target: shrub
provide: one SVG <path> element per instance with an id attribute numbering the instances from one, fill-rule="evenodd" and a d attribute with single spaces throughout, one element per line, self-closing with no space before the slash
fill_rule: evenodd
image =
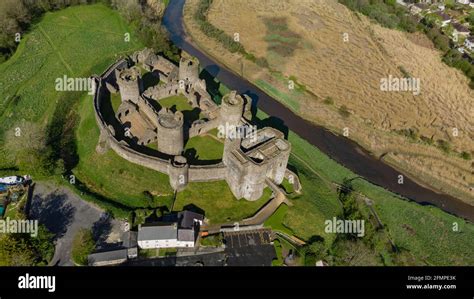
<path id="1" fill-rule="evenodd" d="M 329 96 L 324 99 L 323 103 L 328 105 L 332 105 L 334 104 L 334 100 L 330 97 Z"/>
<path id="2" fill-rule="evenodd" d="M 82 228 L 76 234 L 73 241 L 72 246 L 72 258 L 74 262 L 80 265 L 88 265 L 88 255 L 94 251 L 95 247 L 95 243 L 92 235 L 92 231 L 88 229 Z"/>
<path id="3" fill-rule="evenodd" d="M 396 131 L 400 134 L 407 137 L 413 141 L 417 141 L 419 137 L 418 130 L 415 128 L 411 128 L 407 129 L 403 129 Z"/>
<path id="4" fill-rule="evenodd" d="M 443 151 L 446 153 L 450 153 L 451 149 L 451 146 L 449 142 L 441 139 L 440 139 L 436 142 L 438 143 L 438 147 Z"/>
<path id="5" fill-rule="evenodd" d="M 345 105 L 342 105 L 339 109 L 339 111 L 340 115 L 346 118 L 350 116 L 350 113 L 348 109 Z"/>
<path id="6" fill-rule="evenodd" d="M 429 145 L 433 145 L 434 142 L 433 139 L 425 136 L 420 136 L 421 141 Z"/>
<path id="7" fill-rule="evenodd" d="M 462 158 L 466 160 L 470 160 L 472 159 L 472 155 L 468 152 L 464 151 L 460 153 L 461 158 Z"/>

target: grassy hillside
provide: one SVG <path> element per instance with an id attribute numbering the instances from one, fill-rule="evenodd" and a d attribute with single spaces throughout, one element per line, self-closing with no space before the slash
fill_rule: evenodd
<path id="1" fill-rule="evenodd" d="M 374 201 L 374 208 L 384 226 L 384 230 L 378 233 L 373 243 L 383 257 L 386 264 L 402 263 L 416 265 L 474 265 L 474 257 L 471 253 L 471 249 L 474 245 L 474 225 L 459 218 L 446 213 L 433 206 L 422 206 L 416 203 L 408 201 L 380 187 L 374 185 L 362 179 L 357 179 L 352 181 L 353 188 Z M 324 238 L 328 249 L 337 236 L 324 233 L 324 221 L 341 214 L 342 209 L 336 193 L 328 187 L 331 181 L 342 184 L 345 179 L 359 177 L 333 160 L 319 150 L 297 135 L 290 131 L 287 139 L 293 144 L 289 164 L 297 168 L 303 189 L 303 196 L 291 200 L 295 206 L 279 210 L 266 224 L 281 230 L 287 229 L 297 236 L 307 241 L 313 236 L 320 236 Z M 388 258 L 387 248 L 380 248 L 389 238 L 401 252 Z M 268 117 L 264 112 L 258 110 L 257 117 L 262 120 Z M 460 227 L 458 231 L 453 230 L 454 222 Z"/>
<path id="2" fill-rule="evenodd" d="M 170 206 L 173 197 L 167 176 L 127 162 L 111 152 L 99 157 L 95 151 L 99 133 L 93 114 L 92 98 L 83 92 L 59 92 L 55 90 L 55 80 L 64 76 L 73 77 L 88 77 L 93 74 L 99 74 L 121 55 L 143 48 L 131 28 L 126 25 L 118 13 L 101 4 L 71 7 L 54 13 L 46 13 L 40 22 L 32 26 L 31 32 L 25 35 L 12 59 L 0 65 L 0 139 L 24 120 L 32 127 L 44 132 L 55 158 L 72 158 L 68 166 L 72 168 L 77 182 L 81 184 L 80 191 L 84 198 L 92 200 L 123 217 L 126 216 L 124 208 Z M 17 167 L 6 153 L 13 152 L 12 148 L 5 149 L 2 141 L 0 148 L 0 168 Z M 45 177 L 29 168 L 21 171 L 27 171 L 36 178 L 59 180 L 61 173 L 50 174 Z M 130 42 L 124 42 L 124 33 L 130 33 L 131 37 Z M 5 174 L 11 174 L 13 170 L 3 170 Z M 41 154 L 47 156 L 48 151 Z"/>
<path id="3" fill-rule="evenodd" d="M 23 120 L 35 123 L 44 128 L 51 122 L 69 112 L 79 100 L 81 93 L 59 92 L 55 91 L 55 80 L 64 76 L 73 77 L 88 77 L 92 74 L 102 72 L 106 66 L 114 61 L 117 56 L 141 48 L 141 44 L 122 20 L 118 13 L 102 5 L 92 5 L 88 6 L 78 6 L 51 13 L 46 13 L 41 21 L 32 26 L 31 31 L 24 35 L 18 49 L 12 58 L 0 65 L 0 135 L 0 141 L 5 137 L 4 133 L 16 125 L 18 121 Z M 6 155 L 0 155 L 0 168 L 12 166 L 11 161 L 6 160 Z M 124 42 L 124 32 L 131 32 L 131 42 Z"/>

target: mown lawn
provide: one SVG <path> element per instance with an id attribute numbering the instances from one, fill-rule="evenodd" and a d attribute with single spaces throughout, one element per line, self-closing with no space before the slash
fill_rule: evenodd
<path id="1" fill-rule="evenodd" d="M 116 113 L 122 102 L 121 99 L 120 93 L 119 92 L 115 93 L 116 94 L 111 93 L 110 98 L 111 104 L 114 111 Z"/>
<path id="2" fill-rule="evenodd" d="M 270 199 L 271 193 L 270 189 L 265 189 L 262 197 L 254 202 L 243 199 L 237 200 L 232 193 L 225 181 L 214 181 L 216 182 L 195 183 L 191 183 L 182 191 L 178 193 L 174 205 L 174 211 L 180 211 L 187 207 L 203 211 L 211 224 L 216 224 L 241 220 L 248 217 L 252 216 Z"/>
<path id="3" fill-rule="evenodd" d="M 288 206 L 285 204 L 281 204 L 278 208 L 264 223 L 265 227 L 269 227 L 276 231 L 280 231 L 287 234 L 291 236 L 295 233 L 294 232 L 282 224 L 285 216 L 288 211 Z"/>
<path id="4" fill-rule="evenodd" d="M 198 161 L 220 160 L 222 158 L 224 147 L 223 143 L 209 136 L 204 135 L 202 136 L 196 136 L 188 140 L 185 146 L 185 150 L 184 155 L 192 163 Z"/>
<path id="5" fill-rule="evenodd" d="M 174 108 L 179 111 L 189 111 L 193 110 L 193 108 L 188 102 L 186 97 L 182 95 L 177 95 L 179 96 L 173 96 L 165 98 L 159 100 L 159 103 L 161 107 L 172 108 Z"/>

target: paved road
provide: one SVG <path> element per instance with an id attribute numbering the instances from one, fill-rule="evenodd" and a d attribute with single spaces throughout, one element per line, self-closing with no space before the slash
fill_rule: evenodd
<path id="1" fill-rule="evenodd" d="M 56 251 L 50 265 L 68 266 L 73 264 L 71 260 L 71 251 L 73 238 L 80 228 L 92 229 L 98 244 L 103 244 L 110 241 L 120 235 L 121 222 L 111 219 L 104 211 L 93 205 L 83 200 L 76 194 L 69 189 L 64 187 L 59 187 L 49 183 L 36 183 L 33 193 L 29 215 L 33 219 L 38 219 L 40 223 L 45 225 L 48 229 L 55 234 Z"/>

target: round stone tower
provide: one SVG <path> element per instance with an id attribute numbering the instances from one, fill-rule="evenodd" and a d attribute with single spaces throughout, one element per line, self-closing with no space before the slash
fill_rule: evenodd
<path id="1" fill-rule="evenodd" d="M 157 129 L 158 143 L 158 151 L 162 152 L 166 154 L 175 156 L 177 155 L 181 155 L 184 147 L 184 132 L 183 127 L 184 119 L 183 114 L 179 111 L 173 112 L 167 108 L 162 108 L 158 113 L 158 125 Z"/>
<path id="2" fill-rule="evenodd" d="M 116 70 L 117 85 L 118 85 L 122 101 L 130 101 L 136 104 L 139 100 L 142 88 L 142 84 L 141 75 L 140 69 L 134 66 L 130 68 L 126 68 L 122 70 Z"/>
<path id="3" fill-rule="evenodd" d="M 185 188 L 188 182 L 188 174 L 189 166 L 185 157 L 181 156 L 175 156 L 170 163 L 168 167 L 168 172 L 170 184 L 173 189 L 177 191 L 180 191 Z"/>
<path id="4" fill-rule="evenodd" d="M 232 91 L 223 97 L 222 102 L 220 107 L 220 111 L 221 125 L 229 125 L 236 126 L 240 125 L 241 119 L 243 113 L 244 105 L 244 101 L 240 95 L 237 95 L 236 91 Z"/>
<path id="5" fill-rule="evenodd" d="M 193 83 L 197 81 L 199 81 L 199 63 L 197 59 L 193 58 L 187 58 L 183 57 L 180 59 L 179 68 L 179 80 L 183 80 L 185 82 L 189 83 Z"/>

